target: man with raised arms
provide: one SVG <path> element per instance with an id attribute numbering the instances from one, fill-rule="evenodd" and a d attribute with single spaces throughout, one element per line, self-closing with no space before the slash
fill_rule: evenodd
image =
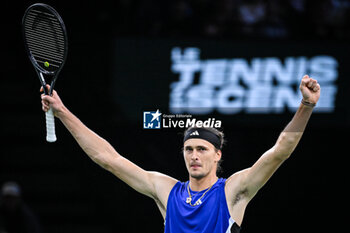
<path id="1" fill-rule="evenodd" d="M 165 233 L 197 232 L 202 233 L 214 233 L 239 232 L 243 219 L 246 206 L 259 190 L 270 178 L 283 162 L 292 154 L 300 139 L 315 106 L 320 96 L 320 85 L 306 74 L 302 79 L 299 87 L 303 98 L 292 120 L 280 134 L 274 146 L 268 150 L 250 167 L 235 173 L 226 179 L 218 177 L 216 172 L 219 166 L 222 155 L 223 133 L 214 128 L 190 128 L 186 130 L 183 142 L 183 153 L 185 164 L 189 174 L 189 181 L 181 182 L 164 174 L 144 170 L 121 155 L 106 141 L 88 128 L 64 106 L 55 90 L 51 96 L 42 95 L 42 107 L 45 112 L 52 108 L 56 117 L 60 119 L 76 140 L 80 146 L 91 159 L 105 169 L 109 171 L 137 191 L 153 199 L 156 203 L 165 221 Z"/>

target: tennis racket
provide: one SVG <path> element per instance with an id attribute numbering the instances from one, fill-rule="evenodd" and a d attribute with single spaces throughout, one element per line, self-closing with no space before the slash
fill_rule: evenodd
<path id="1" fill-rule="evenodd" d="M 67 33 L 64 23 L 62 19 L 55 9 L 48 5 L 39 3 L 29 6 L 24 15 L 22 21 L 22 32 L 23 34 L 25 47 L 30 60 L 35 68 L 44 91 L 44 95 L 52 95 L 53 89 L 59 73 L 64 65 L 67 56 L 68 48 Z M 54 115 L 51 107 L 50 110 L 46 112 L 46 129 L 47 133 L 46 140 L 49 142 L 56 142 Z M 51 81 L 49 91 L 46 85 L 50 79 Z"/>

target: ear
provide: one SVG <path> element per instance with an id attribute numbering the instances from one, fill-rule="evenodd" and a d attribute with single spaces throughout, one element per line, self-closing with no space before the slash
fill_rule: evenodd
<path id="1" fill-rule="evenodd" d="M 222 151 L 220 150 L 218 150 L 215 155 L 215 162 L 221 161 L 220 160 L 222 156 Z"/>

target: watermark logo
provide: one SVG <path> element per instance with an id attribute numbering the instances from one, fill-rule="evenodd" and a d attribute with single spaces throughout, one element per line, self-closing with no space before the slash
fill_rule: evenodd
<path id="1" fill-rule="evenodd" d="M 161 127 L 161 117 L 162 113 L 159 112 L 159 110 L 155 111 L 144 111 L 143 114 L 143 128 L 146 129 L 160 129 Z"/>
<path id="2" fill-rule="evenodd" d="M 222 124 L 221 120 L 218 120 L 214 118 L 200 119 L 194 118 L 189 114 L 162 114 L 159 110 L 155 111 L 143 111 L 143 129 L 161 129 L 178 128 L 201 127 L 206 127 L 221 128 Z M 194 133 L 198 133 L 196 130 Z"/>

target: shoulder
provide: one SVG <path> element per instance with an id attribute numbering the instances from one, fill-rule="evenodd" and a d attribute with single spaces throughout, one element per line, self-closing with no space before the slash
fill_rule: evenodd
<path id="1" fill-rule="evenodd" d="M 229 177 L 226 180 L 226 181 L 225 185 L 228 186 L 239 186 L 243 185 L 244 178 L 248 172 L 250 168 L 246 168 L 248 169 L 244 169 L 233 174 Z"/>
<path id="2" fill-rule="evenodd" d="M 168 197 L 170 192 L 176 183 L 179 181 L 169 176 L 159 172 L 155 172 L 151 171 L 149 173 L 151 181 L 154 187 L 154 191 L 155 193 L 153 195 L 155 199 L 166 200 Z"/>
<path id="3" fill-rule="evenodd" d="M 178 181 L 178 180 L 172 177 L 159 172 L 151 171 L 149 171 L 149 174 L 153 182 L 157 184 L 157 183 L 161 182 L 162 184 L 167 185 L 174 186 Z"/>

